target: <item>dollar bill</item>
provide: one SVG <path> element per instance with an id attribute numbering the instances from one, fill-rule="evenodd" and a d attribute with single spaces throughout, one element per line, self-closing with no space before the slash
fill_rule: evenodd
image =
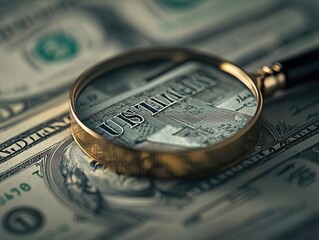
<path id="1" fill-rule="evenodd" d="M 238 1 L 231 0 L 225 1 L 198 1 L 191 0 L 180 2 L 174 0 L 128 1 L 117 2 L 102 0 L 95 0 L 39 1 L 1 1 L 0 48 L 1 63 L 0 68 L 2 74 L 0 92 L 0 129 L 9 128 L 51 106 L 66 100 L 68 89 L 76 77 L 91 65 L 103 58 L 109 57 L 125 50 L 142 46 L 159 45 L 173 45 L 191 47 L 217 54 L 241 64 L 248 65 L 265 56 L 290 43 L 300 40 L 304 43 L 310 39 L 316 41 L 318 32 L 317 26 L 313 20 L 317 15 L 315 1 L 307 0 L 301 4 L 297 1 L 289 1 L 289 5 L 284 1 L 256 1 L 252 3 L 246 0 Z"/>
<path id="2" fill-rule="evenodd" d="M 52 238 L 65 239 L 76 237 L 83 239 L 125 238 L 130 239 L 157 239 L 174 236 L 189 239 L 246 239 L 253 234 L 261 239 L 266 239 L 289 235 L 294 226 L 313 220 L 313 214 L 316 210 L 316 201 L 319 124 L 317 85 L 311 85 L 276 98 L 265 106 L 263 132 L 259 144 L 247 159 L 229 169 L 205 179 L 193 180 L 160 180 L 145 178 L 139 178 L 116 174 L 83 153 L 70 136 L 69 127 L 69 117 L 67 112 L 57 115 L 53 114 L 52 119 L 2 143 L 0 151 L 1 159 L 0 187 L 1 236 L 5 239 L 48 239 Z M 307 92 L 307 99 L 301 96 Z"/>
<path id="3" fill-rule="evenodd" d="M 183 2 L 171 0 L 157 0 L 153 1 L 139 0 L 132 0 L 129 5 L 127 0 L 113 6 L 115 11 L 141 32 L 147 38 L 159 43 L 178 44 L 182 42 L 203 38 L 203 31 L 209 31 L 213 33 L 224 30 L 238 24 L 238 21 L 244 21 L 263 12 L 279 6 L 277 1 L 267 1 L 260 0 L 252 2 L 245 0 L 236 1 L 232 0 L 221 1 L 189 0 Z M 149 24 L 143 24 L 146 20 Z M 140 14 L 133 14 L 140 11 Z M 208 32 L 205 33 L 207 38 Z"/>
<path id="4" fill-rule="evenodd" d="M 92 9 L 83 7 L 79 1 L 35 1 L 7 3 L 3 3 L 3 9 L 11 12 L 11 16 L 3 17 L 0 26 L 0 51 L 1 61 L 0 68 L 1 74 L 0 101 L 0 128 L 6 128 L 47 108 L 49 103 L 63 95 L 63 101 L 66 101 L 66 93 L 76 77 L 87 68 L 101 59 L 111 56 L 131 46 L 129 39 L 124 43 L 116 39 L 114 31 L 108 22 L 101 15 Z M 108 8 L 104 8 L 105 14 Z"/>
<path id="5" fill-rule="evenodd" d="M 143 74 L 138 73 L 136 77 L 132 77 L 131 72 L 126 73 L 126 68 L 121 70 L 121 76 L 102 77 L 91 85 L 89 90 L 83 90 L 77 101 L 84 102 L 83 97 L 90 95 L 100 96 L 100 102 L 89 108 L 80 107 L 78 115 L 84 124 L 101 135 L 126 146 L 138 149 L 154 149 L 159 146 L 162 151 L 166 147 L 180 149 L 201 147 L 214 144 L 232 135 L 245 126 L 255 113 L 256 109 L 256 101 L 252 94 L 244 85 L 222 73 L 214 66 L 197 61 L 190 61 L 168 69 L 162 74 L 157 71 L 156 77 L 146 79 L 141 86 L 132 88 L 125 88 L 131 80 L 127 80 L 129 75 L 132 79 L 143 79 Z M 123 85 L 121 94 L 116 94 L 112 91 L 113 81 Z M 126 113 L 139 119 L 127 122 L 122 119 Z M 110 98 L 114 93 L 116 98 Z M 110 84 L 105 84 L 106 80 Z"/>
<path id="6" fill-rule="evenodd" d="M 109 45 L 101 43 L 109 55 L 108 46 L 116 45 L 115 49 L 129 48 L 130 44 L 154 42 L 158 44 L 170 41 L 221 53 L 253 70 L 258 66 L 318 45 L 318 29 L 314 20 L 317 15 L 318 4 L 313 1 L 292 1 L 287 4 L 277 2 L 265 7 L 255 8 L 257 12 L 247 15 L 246 20 L 228 24 L 225 17 L 225 31 L 215 28 L 213 21 L 207 20 L 207 14 L 199 18 L 197 3 L 187 3 L 188 8 L 182 8 L 171 1 L 133 2 L 141 9 L 150 8 L 154 13 L 148 23 L 154 26 L 164 18 L 173 26 L 176 22 L 173 12 L 180 11 L 179 19 L 185 19 L 185 15 L 194 16 L 194 24 L 188 24 L 164 37 L 157 28 L 147 27 L 142 30 L 136 16 L 123 14 L 128 5 L 93 0 L 72 2 L 37 1 L 27 6 L 19 2 L 1 1 L 1 11 L 9 10 L 16 13 L 11 19 L 16 19 L 25 10 L 31 11 L 49 5 L 42 15 L 38 12 L 30 17 L 49 16 L 52 21 L 35 21 L 40 30 L 32 31 L 22 38 L 13 52 L 19 51 L 36 58 L 32 60 L 44 70 L 46 79 L 62 79 L 54 83 L 43 81 L 44 94 L 36 86 L 43 80 L 35 81 L 28 91 L 21 83 L 22 89 L 7 88 L 1 101 L 1 115 L 5 126 L 0 135 L 0 235 L 2 239 L 156 239 L 252 239 L 318 239 L 317 221 L 317 182 L 319 142 L 318 84 L 303 86 L 267 100 L 264 109 L 262 135 L 258 145 L 244 161 L 226 170 L 204 179 L 192 180 L 161 180 L 130 177 L 113 173 L 93 159 L 89 159 L 77 146 L 71 137 L 69 128 L 70 122 L 64 93 L 73 78 L 64 71 L 74 63 L 71 59 L 58 66 L 47 66 L 35 51 L 36 41 L 27 40 L 43 33 L 44 41 L 49 41 L 44 37 L 49 29 L 60 29 L 63 33 L 55 41 L 72 42 L 72 37 L 77 36 L 75 31 L 66 31 L 64 27 L 72 27 L 72 15 L 77 16 L 75 22 L 84 20 L 83 31 L 102 31 L 105 38 L 105 27 L 95 27 L 111 23 L 129 32 L 130 38 L 122 32 L 111 34 L 119 37 Z M 254 38 L 244 38 L 243 42 L 234 40 L 238 34 L 251 33 L 255 28 Z M 3 41 L 3 31 L 1 31 L 1 52 L 11 60 L 7 45 Z M 82 68 L 92 61 L 91 50 L 83 58 Z M 100 21 L 105 10 L 117 21 Z M 206 20 L 208 30 L 203 32 L 199 20 Z M 71 47 L 60 56 L 73 53 L 77 47 Z M 3 19 L 10 22 L 9 13 L 3 13 Z M 65 77 L 50 76 L 58 71 Z M 17 82 L 3 87 L 20 86 Z M 255 21 L 259 29 L 253 27 L 250 21 Z M 170 11 L 171 17 L 166 18 L 165 11 Z M 243 13 L 248 12 L 249 6 L 245 5 Z M 16 57 L 15 64 L 20 64 L 20 57 Z M 143 36 L 136 37 L 136 32 L 142 32 Z M 36 79 L 37 74 L 26 73 Z M 211 4 L 207 1 L 203 11 Z M 30 104 L 31 97 L 37 104 Z M 63 11 L 54 18 L 57 11 Z M 85 43 L 85 38 L 77 43 Z M 286 20 L 286 24 L 277 23 Z M 30 105 L 18 105 L 22 102 Z M 61 83 L 69 79 L 69 83 Z M 15 71 L 9 74 L 19 74 Z M 96 49 L 99 54 L 103 51 Z"/>

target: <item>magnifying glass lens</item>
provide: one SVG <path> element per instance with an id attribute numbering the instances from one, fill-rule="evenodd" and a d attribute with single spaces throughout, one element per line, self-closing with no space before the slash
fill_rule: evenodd
<path id="1" fill-rule="evenodd" d="M 89 128 L 101 136 L 125 147 L 153 151 L 172 151 L 188 149 L 204 148 L 220 142 L 230 137 L 243 128 L 256 113 L 256 99 L 252 93 L 242 82 L 212 65 L 206 62 L 195 60 L 177 61 L 167 60 L 157 60 L 126 65 L 105 73 L 94 80 L 81 91 L 76 102 L 76 110 L 81 121 Z"/>
<path id="2" fill-rule="evenodd" d="M 253 80 L 240 68 L 229 62 L 193 51 L 170 49 L 149 49 L 125 54 L 103 62 L 88 70 L 79 77 L 70 92 L 71 127 L 72 135 L 80 147 L 90 156 L 118 172 L 129 174 L 162 177 L 180 177 L 210 174 L 228 165 L 233 164 L 243 158 L 256 144 L 260 133 L 260 117 L 262 102 L 260 92 Z"/>
<path id="3" fill-rule="evenodd" d="M 318 50 L 311 51 L 298 56 L 275 63 L 271 67 L 265 66 L 249 74 L 239 67 L 226 60 L 189 49 L 171 48 L 151 48 L 130 52 L 104 61 L 86 71 L 77 79 L 70 92 L 70 104 L 71 132 L 76 142 L 86 153 L 112 170 L 126 174 L 159 177 L 189 177 L 206 176 L 222 170 L 242 160 L 257 144 L 261 131 L 262 93 L 267 96 L 278 90 L 291 87 L 301 83 L 300 78 L 308 82 L 318 78 Z"/>

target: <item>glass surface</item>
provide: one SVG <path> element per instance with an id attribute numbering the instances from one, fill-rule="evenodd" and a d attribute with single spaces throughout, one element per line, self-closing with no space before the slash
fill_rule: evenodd
<path id="1" fill-rule="evenodd" d="M 84 124 L 97 133 L 108 139 L 130 148 L 138 149 L 164 151 L 202 148 L 210 146 L 226 139 L 234 134 L 244 127 L 254 115 L 256 111 L 256 99 L 247 87 L 240 81 L 208 63 L 196 60 L 176 62 L 167 60 L 149 61 L 122 67 L 106 73 L 93 81 L 83 89 L 76 100 L 76 109 L 78 116 Z"/>

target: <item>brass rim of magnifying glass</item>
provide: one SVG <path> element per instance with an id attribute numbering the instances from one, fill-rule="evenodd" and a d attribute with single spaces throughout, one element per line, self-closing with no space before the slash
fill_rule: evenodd
<path id="1" fill-rule="evenodd" d="M 198 177 L 207 176 L 224 169 L 238 162 L 256 145 L 259 138 L 261 122 L 260 118 L 262 109 L 262 99 L 261 92 L 252 78 L 240 68 L 232 63 L 214 56 L 209 55 L 192 50 L 180 48 L 152 48 L 148 49 L 134 51 L 103 61 L 86 71 L 79 77 L 70 90 L 70 104 L 71 132 L 78 145 L 90 156 L 110 169 L 119 173 L 166 178 L 173 177 Z M 76 99 L 85 86 L 100 76 L 119 67 L 126 66 L 131 63 L 145 62 L 163 58 L 172 60 L 187 59 L 195 59 L 204 61 L 217 67 L 221 70 L 233 76 L 242 82 L 252 93 L 256 97 L 257 106 L 255 114 L 245 127 L 224 141 L 215 144 L 209 147 L 192 150 L 182 150 L 174 152 L 168 152 L 137 150 L 118 144 L 99 135 L 82 123 L 77 114 L 75 108 Z"/>

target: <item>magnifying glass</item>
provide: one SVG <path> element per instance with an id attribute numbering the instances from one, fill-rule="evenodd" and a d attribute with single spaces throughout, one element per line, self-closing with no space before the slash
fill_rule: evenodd
<path id="1" fill-rule="evenodd" d="M 154 48 L 130 52 L 102 62 L 86 71 L 77 79 L 70 92 L 71 132 L 78 145 L 90 156 L 115 171 L 126 174 L 161 177 L 194 177 L 210 175 L 242 160 L 257 144 L 260 134 L 263 97 L 281 89 L 288 88 L 303 82 L 319 79 L 319 51 L 315 50 L 297 57 L 274 64 L 270 67 L 263 67 L 254 73 L 247 73 L 242 69 L 229 61 L 193 50 L 173 48 Z"/>

